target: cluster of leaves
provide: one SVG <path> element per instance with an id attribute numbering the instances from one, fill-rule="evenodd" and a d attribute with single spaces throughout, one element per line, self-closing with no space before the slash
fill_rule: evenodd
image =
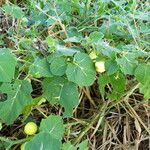
<path id="1" fill-rule="evenodd" d="M 143 11 L 137 8 L 139 7 L 135 0 L 129 2 L 125 0 L 119 1 L 108 0 L 94 1 L 83 0 L 81 3 L 79 0 L 66 1 L 59 0 L 39 1 L 32 0 L 22 4 L 25 9 L 13 4 L 7 4 L 2 6 L 2 11 L 15 22 L 15 26 L 10 27 L 7 32 L 0 39 L 0 43 L 4 48 L 0 48 L 0 93 L 7 96 L 3 99 L 0 99 L 0 118 L 2 123 L 11 124 L 22 114 L 26 116 L 30 114 L 34 106 L 39 104 L 34 102 L 34 98 L 31 96 L 32 88 L 31 80 L 36 79 L 41 80 L 42 86 L 42 93 L 41 97 L 45 99 L 52 105 L 61 105 L 64 109 L 62 116 L 57 116 L 51 115 L 41 121 L 39 133 L 32 138 L 26 145 L 26 149 L 60 149 L 62 139 L 64 134 L 63 119 L 61 118 L 71 117 L 73 113 L 73 109 L 79 105 L 79 92 L 78 87 L 91 86 L 98 79 L 99 90 L 102 97 L 109 100 L 120 100 L 124 95 L 126 90 L 126 86 L 128 82 L 126 75 L 131 75 L 133 80 L 138 80 L 140 91 L 146 99 L 150 98 L 150 80 L 149 76 L 150 72 L 150 65 L 148 62 L 150 54 L 149 49 L 149 43 L 147 42 L 149 30 L 148 10 Z M 100 60 L 105 61 L 106 72 L 100 75 L 96 74 L 94 62 Z M 70 142 L 63 144 L 63 149 L 80 149 L 82 150 L 87 148 L 87 141 L 84 141 L 75 148 Z M 8 39 L 13 42 L 13 47 L 8 48 L 3 39 L 6 35 Z M 96 52 L 97 57 L 94 61 L 87 55 L 92 51 Z M 105 88 L 108 84 L 112 89 L 108 93 Z"/>

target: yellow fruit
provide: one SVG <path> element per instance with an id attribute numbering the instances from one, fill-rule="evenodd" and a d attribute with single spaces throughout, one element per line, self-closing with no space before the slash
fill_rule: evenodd
<path id="1" fill-rule="evenodd" d="M 99 61 L 95 63 L 95 67 L 97 72 L 101 73 L 105 72 L 105 62 L 103 61 Z"/>
<path id="2" fill-rule="evenodd" d="M 91 59 L 96 59 L 97 57 L 96 53 L 93 51 L 89 54 L 89 55 Z"/>
<path id="3" fill-rule="evenodd" d="M 24 128 L 24 132 L 28 135 L 34 135 L 37 131 L 38 127 L 37 126 L 34 122 L 28 122 L 25 126 Z"/>
<path id="4" fill-rule="evenodd" d="M 25 150 L 25 144 L 27 143 L 23 143 L 20 147 L 20 150 Z"/>

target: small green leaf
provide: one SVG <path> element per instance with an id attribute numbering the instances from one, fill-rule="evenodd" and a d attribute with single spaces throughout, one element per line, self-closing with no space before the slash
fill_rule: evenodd
<path id="1" fill-rule="evenodd" d="M 72 145 L 70 141 L 68 141 L 68 142 L 63 144 L 62 150 L 77 150 L 75 146 Z"/>
<path id="2" fill-rule="evenodd" d="M 66 73 L 68 80 L 69 80 L 79 85 L 80 86 L 89 86 L 93 84 L 95 80 L 96 76 L 96 74 L 94 66 L 92 61 L 88 55 L 84 53 L 78 53 L 76 54 L 75 54 L 73 63 L 69 63 L 67 68 Z"/>
<path id="3" fill-rule="evenodd" d="M 106 70 L 108 75 L 111 75 L 115 73 L 119 70 L 119 67 L 116 61 L 112 60 L 108 60 L 107 62 L 106 60 L 105 67 L 106 65 Z"/>
<path id="4" fill-rule="evenodd" d="M 79 43 L 81 42 L 81 38 L 76 36 L 72 36 L 74 37 L 70 37 L 64 40 L 64 42 L 68 42 Z"/>
<path id="5" fill-rule="evenodd" d="M 67 47 L 60 45 L 56 45 L 56 51 L 65 56 L 73 56 L 75 53 L 80 52 L 79 50 L 71 47 Z"/>
<path id="6" fill-rule="evenodd" d="M 49 101 L 52 105 L 57 104 L 59 104 L 60 97 L 59 96 L 61 89 L 61 84 L 64 84 L 64 79 L 60 77 L 56 78 L 46 78 L 43 82 L 43 97 Z"/>
<path id="7" fill-rule="evenodd" d="M 50 36 L 49 35 L 46 39 L 46 41 L 49 47 L 50 46 L 54 46 L 55 44 L 55 40 Z"/>
<path id="8" fill-rule="evenodd" d="M 85 140 L 83 141 L 79 144 L 77 145 L 77 149 L 82 150 L 88 150 L 89 149 L 88 144 L 88 140 Z"/>
<path id="9" fill-rule="evenodd" d="M 14 77 L 16 63 L 16 59 L 14 55 L 11 53 L 9 49 L 0 49 L 0 82 L 11 82 L 11 81 Z"/>
<path id="10" fill-rule="evenodd" d="M 89 39 L 91 43 L 96 43 L 101 40 L 104 36 L 105 35 L 101 32 L 96 31 L 92 32 L 89 36 Z"/>
<path id="11" fill-rule="evenodd" d="M 116 53 L 120 53 L 120 49 L 116 48 L 117 47 L 112 47 L 109 43 L 104 41 L 100 41 L 99 43 L 98 41 L 97 48 L 101 55 L 102 54 L 104 56 L 108 57 L 112 59 L 114 59 L 116 57 Z"/>
<path id="12" fill-rule="evenodd" d="M 140 83 L 140 92 L 143 93 L 145 98 L 149 99 L 150 97 L 150 77 L 149 79 L 150 71 L 150 64 L 141 64 L 136 68 L 135 72 L 135 76 L 136 78 Z"/>
<path id="13" fill-rule="evenodd" d="M 52 77 L 52 75 L 50 69 L 49 64 L 46 59 L 47 58 L 39 58 L 37 57 L 31 66 L 30 65 L 29 72 L 31 75 L 34 75 L 32 76 L 38 78 L 43 77 Z"/>
<path id="14" fill-rule="evenodd" d="M 50 134 L 53 138 L 61 140 L 63 136 L 64 132 L 63 121 L 61 117 L 59 116 L 50 115 L 48 118 L 42 120 L 42 121 L 40 125 L 40 132 L 45 132 Z"/>
<path id="15" fill-rule="evenodd" d="M 79 144 L 78 144 L 75 146 L 72 145 L 70 141 L 67 142 L 63 144 L 62 150 L 88 150 L 89 149 L 88 144 L 88 140 L 84 140 L 86 141 L 83 141 Z"/>
<path id="16" fill-rule="evenodd" d="M 53 53 L 47 57 L 47 59 L 48 63 L 52 63 L 52 61 L 60 57 L 63 57 L 63 54 L 57 53 Z"/>
<path id="17" fill-rule="evenodd" d="M 105 86 L 108 84 L 110 84 L 112 88 L 110 89 L 113 90 L 109 93 L 107 93 L 107 98 L 109 98 L 111 100 L 118 100 L 123 96 L 125 88 L 125 81 L 126 83 L 125 76 L 121 73 L 117 73 L 115 74 L 114 74 L 110 76 L 106 75 L 108 74 L 102 74 L 104 75 L 100 76 L 98 80 L 99 88 L 101 94 L 104 98 L 105 92 Z"/>
<path id="18" fill-rule="evenodd" d="M 128 55 L 121 57 L 123 58 L 119 58 L 115 61 L 117 61 L 118 65 L 120 65 L 121 71 L 125 74 L 133 75 L 136 67 L 138 65 L 138 61 L 136 60 L 135 60 L 134 56 L 130 55 L 132 54 L 126 54 Z"/>
<path id="19" fill-rule="evenodd" d="M 31 93 L 32 91 L 32 87 L 30 83 L 28 81 L 24 80 L 16 80 L 14 84 L 4 83 L 0 86 L 0 93 L 4 93 L 7 94 L 7 100 L 3 102 L 0 102 L 0 117 L 4 122 L 8 124 L 12 124 L 15 120 L 22 112 L 25 106 L 30 105 L 32 101 Z"/>
<path id="20" fill-rule="evenodd" d="M 24 13 L 21 8 L 15 5 L 4 5 L 3 8 L 4 11 L 8 14 L 18 19 L 21 19 L 24 15 Z"/>

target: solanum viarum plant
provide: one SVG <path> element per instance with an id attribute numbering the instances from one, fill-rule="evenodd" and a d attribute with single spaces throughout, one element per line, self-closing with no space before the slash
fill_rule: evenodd
<path id="1" fill-rule="evenodd" d="M 109 146 L 111 150 L 119 148 L 126 149 L 127 144 L 142 146 L 134 141 L 133 137 L 137 137 L 137 141 L 141 141 L 147 139 L 149 131 L 147 125 L 148 120 L 144 125 L 147 116 L 148 102 L 150 98 L 150 80 L 149 76 L 150 72 L 149 54 L 149 13 L 146 1 L 126 0 L 121 1 L 117 0 L 74 0 L 70 1 L 66 0 L 25 0 L 6 1 L 0 8 L 0 94 L 0 150 L 7 150 L 21 148 L 21 150 L 70 150 L 107 149 Z M 135 130 L 132 135 L 128 132 L 123 136 L 114 129 L 121 129 L 126 132 L 126 127 L 131 125 L 125 120 L 130 120 L 132 125 L 130 128 Z M 140 118 L 138 114 L 141 109 L 144 115 Z M 124 141 L 123 137 L 131 137 Z M 113 122 L 115 122 L 115 127 L 112 127 Z M 144 138 L 139 140 L 139 136 Z M 108 117 L 114 115 L 116 117 Z M 106 135 L 106 128 L 108 133 Z M 104 139 L 102 135 L 105 135 Z"/>

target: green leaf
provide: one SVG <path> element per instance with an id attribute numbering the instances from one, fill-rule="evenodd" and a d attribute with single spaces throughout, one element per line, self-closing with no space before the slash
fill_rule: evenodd
<path id="1" fill-rule="evenodd" d="M 137 10 L 139 11 L 136 11 L 135 15 L 134 13 L 134 18 L 137 19 L 144 21 L 149 21 L 149 16 L 150 14 L 148 10 L 148 12 Z"/>
<path id="2" fill-rule="evenodd" d="M 64 79 L 60 77 L 56 78 L 46 78 L 43 82 L 43 97 L 47 99 L 52 105 L 57 104 L 59 104 L 60 97 L 59 96 L 61 88 L 61 84 L 64 84 Z"/>
<path id="3" fill-rule="evenodd" d="M 46 41 L 49 47 L 50 46 L 54 46 L 55 44 L 55 40 L 50 36 L 49 35 L 46 39 Z"/>
<path id="4" fill-rule="evenodd" d="M 69 42 L 76 43 L 80 43 L 81 42 L 81 38 L 76 36 L 72 36 L 74 37 L 70 37 L 64 40 L 64 42 Z"/>
<path id="5" fill-rule="evenodd" d="M 21 19 L 24 15 L 24 13 L 21 8 L 15 5 L 4 5 L 3 8 L 4 11 L 8 14 L 18 19 Z"/>
<path id="6" fill-rule="evenodd" d="M 116 61 L 112 60 L 108 60 L 107 62 L 106 60 L 105 67 L 106 65 L 106 70 L 108 75 L 111 75 L 115 73 L 119 70 L 119 67 Z"/>
<path id="7" fill-rule="evenodd" d="M 101 40 L 104 36 L 105 35 L 101 32 L 96 31 L 92 32 L 89 36 L 89 39 L 91 43 L 96 43 Z"/>
<path id="8" fill-rule="evenodd" d="M 33 137 L 33 139 L 25 144 L 25 150 L 60 150 L 61 148 L 61 144 L 60 140 L 56 139 L 49 134 L 49 133 L 42 132 L 38 134 Z"/>
<path id="9" fill-rule="evenodd" d="M 77 149 L 82 150 L 88 150 L 89 149 L 88 144 L 88 140 L 84 140 L 86 141 L 82 141 L 78 146 L 77 144 Z"/>
<path id="10" fill-rule="evenodd" d="M 150 97 L 150 77 L 149 79 L 150 71 L 150 64 L 141 64 L 136 68 L 135 72 L 135 76 L 136 78 L 140 83 L 140 92 L 143 93 L 145 98 L 149 99 Z"/>
<path id="11" fill-rule="evenodd" d="M 40 132 L 45 132 L 50 134 L 53 138 L 61 140 L 63 136 L 64 132 L 63 121 L 61 117 L 59 116 L 50 115 L 48 118 L 42 120 L 42 121 L 40 125 Z"/>
<path id="12" fill-rule="evenodd" d="M 77 43 L 75 42 L 79 43 L 80 43 L 80 42 L 83 37 L 82 32 L 79 32 L 77 28 L 75 26 L 71 26 L 69 27 L 68 25 L 67 30 L 68 38 L 63 41 L 67 42 L 65 41 L 69 42 L 73 42 Z M 76 0 L 72 3 L 74 3 L 73 6 L 75 3 L 74 2 L 79 0 Z M 79 2 L 78 3 L 79 5 Z"/>
<path id="13" fill-rule="evenodd" d="M 25 145 L 25 150 L 31 149 L 44 150 L 60 150 L 61 146 L 61 141 L 64 133 L 64 129 L 62 117 L 58 116 L 51 115 L 45 119 L 42 120 L 40 126 L 39 131 L 40 129 L 40 133 L 34 136 L 34 138 Z"/>
<path id="14" fill-rule="evenodd" d="M 67 142 L 63 144 L 62 150 L 88 150 L 89 149 L 88 144 L 88 140 L 84 140 L 86 141 L 83 141 L 79 144 L 75 146 L 72 145 L 70 141 Z"/>
<path id="15" fill-rule="evenodd" d="M 47 58 L 38 58 L 38 56 L 30 67 L 29 69 L 29 73 L 34 77 L 38 78 L 43 77 L 52 77 L 52 74 L 50 70 L 49 64 L 46 59 Z"/>
<path id="16" fill-rule="evenodd" d="M 44 80 L 43 85 L 43 96 L 52 104 L 61 104 L 65 109 L 64 116 L 68 117 L 72 115 L 73 108 L 77 106 L 78 104 L 79 99 L 79 95 L 77 85 L 73 83 L 68 81 L 65 79 L 61 77 L 56 77 L 54 78 L 49 78 Z"/>
<path id="17" fill-rule="evenodd" d="M 62 150 L 77 150 L 75 146 L 72 145 L 70 141 L 68 141 L 68 142 L 63 144 Z"/>
<path id="18" fill-rule="evenodd" d="M 113 47 L 108 43 L 104 41 L 99 41 L 101 42 L 98 42 L 96 49 L 97 47 L 97 49 L 100 53 L 101 54 L 110 58 L 113 59 L 116 57 L 116 53 L 120 53 L 120 49 L 119 49 L 115 47 Z"/>
<path id="19" fill-rule="evenodd" d="M 14 84 L 4 83 L 0 86 L 0 93 L 4 93 L 7 94 L 7 100 L 3 102 L 0 102 L 0 117 L 4 122 L 8 124 L 12 124 L 15 120 L 22 112 L 23 108 L 28 105 L 31 104 L 32 100 L 31 94 L 32 90 L 32 86 L 31 85 L 28 81 L 24 80 L 16 80 Z"/>
<path id="20" fill-rule="evenodd" d="M 55 52 L 56 53 L 53 53 L 47 57 L 47 59 L 48 63 L 52 63 L 52 61 L 60 57 L 63 57 L 63 54 Z"/>
<path id="21" fill-rule="evenodd" d="M 113 90 L 109 93 L 107 93 L 107 98 L 109 98 L 111 100 L 118 100 L 123 96 L 125 88 L 125 81 L 126 83 L 125 76 L 121 73 L 117 73 L 117 74 L 109 76 L 106 74 L 102 74 L 104 75 L 100 76 L 98 80 L 99 88 L 101 94 L 104 98 L 105 92 L 105 86 L 108 84 L 110 84 L 112 88 L 111 90 Z"/>
<path id="22" fill-rule="evenodd" d="M 69 63 L 67 67 L 66 73 L 68 80 L 69 80 L 79 85 L 80 86 L 89 86 L 93 84 L 95 80 L 96 76 L 95 78 L 96 74 L 95 69 L 92 61 L 88 55 L 84 53 L 79 53 L 75 54 L 73 63 Z"/>
<path id="23" fill-rule="evenodd" d="M 67 67 L 67 63 L 66 58 L 62 57 L 55 57 L 52 62 L 51 61 L 50 67 L 52 74 L 57 75 L 55 76 L 60 76 L 64 75 Z"/>
<path id="24" fill-rule="evenodd" d="M 14 77 L 16 63 L 16 59 L 14 55 L 11 53 L 9 49 L 0 49 L 0 82 L 11 82 L 11 81 Z"/>
<path id="25" fill-rule="evenodd" d="M 128 55 L 121 57 L 123 58 L 119 58 L 115 61 L 117 61 L 118 65 L 120 65 L 121 71 L 125 74 L 133 75 L 136 67 L 138 65 L 138 61 L 135 60 L 134 56 L 130 55 L 132 54 L 126 54 Z"/>
<path id="26" fill-rule="evenodd" d="M 65 56 L 72 56 L 76 53 L 80 51 L 76 49 L 71 47 L 67 47 L 60 45 L 56 45 L 56 51 Z"/>

